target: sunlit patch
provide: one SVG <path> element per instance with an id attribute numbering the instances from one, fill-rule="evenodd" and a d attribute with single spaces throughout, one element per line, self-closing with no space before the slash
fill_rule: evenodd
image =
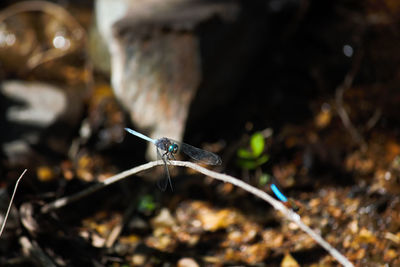
<path id="1" fill-rule="evenodd" d="M 388 171 L 387 171 L 384 176 L 385 180 L 388 181 L 391 179 L 391 173 Z"/>
<path id="2" fill-rule="evenodd" d="M 347 44 L 343 46 L 343 51 L 344 55 L 348 57 L 352 57 L 354 52 L 353 47 Z"/>
<path id="3" fill-rule="evenodd" d="M 64 50 L 68 50 L 70 48 L 71 44 L 70 40 L 64 36 L 58 33 L 57 33 L 55 37 L 53 39 L 53 46 L 58 49 Z"/>
<path id="4" fill-rule="evenodd" d="M 12 33 L 11 33 L 4 29 L 0 29 L 0 47 L 8 47 L 14 45 L 16 41 L 16 36 Z"/>
<path id="5" fill-rule="evenodd" d="M 315 118 L 315 123 L 318 128 L 324 128 L 328 126 L 330 124 L 332 117 L 331 107 L 329 103 L 323 103 L 321 107 L 321 111 L 319 112 Z"/>

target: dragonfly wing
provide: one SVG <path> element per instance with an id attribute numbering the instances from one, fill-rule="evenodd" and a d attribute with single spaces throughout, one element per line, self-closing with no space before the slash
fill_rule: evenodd
<path id="1" fill-rule="evenodd" d="M 180 143 L 180 149 L 187 155 L 193 159 L 209 165 L 220 165 L 222 162 L 221 158 L 217 155 L 211 152 L 200 149 L 185 143 Z"/>
<path id="2" fill-rule="evenodd" d="M 160 190 L 165 191 L 168 186 L 168 184 L 170 185 L 172 192 L 173 190 L 172 184 L 171 180 L 167 164 L 167 159 L 163 156 L 162 155 L 159 148 L 157 148 L 157 155 L 158 159 L 161 159 L 164 163 L 164 175 L 165 175 L 164 179 L 162 179 L 158 180 L 158 188 L 159 186 Z"/>

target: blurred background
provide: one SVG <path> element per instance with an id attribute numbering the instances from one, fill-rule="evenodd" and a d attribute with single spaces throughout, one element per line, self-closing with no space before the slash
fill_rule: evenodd
<path id="1" fill-rule="evenodd" d="M 392 0 L 353 1 L 279 0 L 230 1 L 214 0 L 96 0 L 95 1 L 1 1 L 0 6 L 0 217 L 2 221 L 17 178 L 24 169 L 28 169 L 19 187 L 5 231 L 0 238 L 0 266 L 204 266 L 245 265 L 268 266 L 336 266 L 336 261 L 304 233 L 263 202 L 240 189 L 178 167 L 170 168 L 174 190 L 161 191 L 156 184 L 164 175 L 162 168 L 156 168 L 126 179 L 58 210 L 44 214 L 39 210 L 44 204 L 81 191 L 113 175 L 156 158 L 154 146 L 123 131 L 126 126 L 154 138 L 169 137 L 218 154 L 222 159 L 222 165 L 209 168 L 237 177 L 269 193 L 269 184 L 276 183 L 298 208 L 303 220 L 358 266 L 395 266 L 399 264 L 400 228 L 400 142 L 399 138 L 400 68 L 400 2 Z"/>

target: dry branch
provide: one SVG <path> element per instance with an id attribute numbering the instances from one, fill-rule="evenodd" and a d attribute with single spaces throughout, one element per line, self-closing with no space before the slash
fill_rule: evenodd
<path id="1" fill-rule="evenodd" d="M 8 218 L 9 213 L 11 209 L 12 203 L 14 199 L 14 197 L 16 193 L 18 185 L 20 181 L 24 175 L 26 173 L 27 169 L 25 169 L 20 176 L 17 181 L 15 185 L 13 193 L 11 197 L 9 205 L 6 213 L 0 230 L 0 238 L 2 234 L 6 224 L 6 222 Z"/>
<path id="2" fill-rule="evenodd" d="M 362 57 L 362 51 L 355 55 L 352 66 L 348 73 L 346 75 L 342 83 L 336 88 L 335 97 L 337 111 L 340 118 L 344 126 L 350 134 L 353 140 L 364 150 L 368 147 L 363 137 L 352 123 L 347 111 L 346 111 L 343 100 L 343 95 L 353 84 L 354 79 L 359 69 L 360 64 Z"/>
<path id="3" fill-rule="evenodd" d="M 170 165 L 190 168 L 210 177 L 221 181 L 230 183 L 241 188 L 271 204 L 275 209 L 281 211 L 285 217 L 296 224 L 296 225 L 310 236 L 320 245 L 325 249 L 341 264 L 348 267 L 353 266 L 351 262 L 337 250 L 334 248 L 319 235 L 301 221 L 301 217 L 295 212 L 286 208 L 281 202 L 276 200 L 267 193 L 248 184 L 239 179 L 228 175 L 215 172 L 200 166 L 194 163 L 185 161 L 169 161 Z M 160 165 L 164 165 L 163 161 L 153 161 L 125 171 L 111 177 L 100 183 L 86 189 L 72 196 L 61 198 L 42 207 L 41 211 L 44 213 L 63 207 L 70 203 L 78 200 L 111 184 L 121 180 L 129 176 L 154 167 Z"/>

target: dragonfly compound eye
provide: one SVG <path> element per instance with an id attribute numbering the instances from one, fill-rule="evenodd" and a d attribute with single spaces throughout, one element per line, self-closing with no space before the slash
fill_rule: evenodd
<path id="1" fill-rule="evenodd" d="M 168 150 L 169 152 L 174 154 L 177 153 L 178 149 L 178 145 L 177 144 L 173 144 L 169 146 Z"/>

